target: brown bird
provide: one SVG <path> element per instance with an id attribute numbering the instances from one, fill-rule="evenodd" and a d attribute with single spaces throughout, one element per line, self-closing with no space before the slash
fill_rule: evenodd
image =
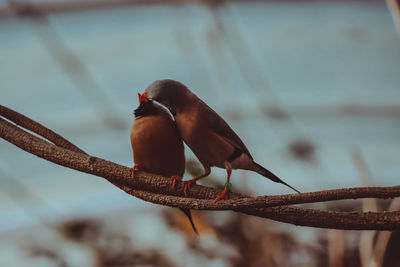
<path id="1" fill-rule="evenodd" d="M 150 100 L 146 96 L 138 94 L 140 106 L 134 111 L 135 119 L 132 125 L 130 136 L 135 166 L 131 170 L 133 180 L 135 177 L 135 172 L 139 170 L 173 178 L 173 187 L 175 187 L 176 180 L 180 180 L 184 173 L 185 167 L 184 145 L 172 117 L 166 109 Z M 196 235 L 198 232 L 194 223 L 189 209 L 181 209 L 188 218 Z"/>
<path id="2" fill-rule="evenodd" d="M 227 169 L 227 181 L 224 186 L 225 188 L 216 200 L 218 200 L 224 197 L 227 199 L 231 187 L 230 178 L 232 169 L 241 169 L 254 171 L 270 179 L 275 182 L 284 184 L 297 192 L 300 192 L 283 181 L 271 172 L 255 162 L 250 153 L 242 141 L 226 122 L 211 108 L 194 94 L 183 84 L 173 80 L 166 79 L 164 80 L 158 80 L 152 83 L 146 88 L 144 93 L 148 98 L 156 101 L 168 108 L 174 117 L 179 131 L 184 141 L 191 149 L 197 157 L 205 169 L 205 173 L 191 180 L 183 182 L 185 187 L 185 195 L 194 182 L 209 175 L 211 170 L 210 167 L 214 166 Z"/>

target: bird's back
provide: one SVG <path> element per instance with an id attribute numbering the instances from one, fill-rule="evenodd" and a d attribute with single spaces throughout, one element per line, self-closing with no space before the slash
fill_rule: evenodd
<path id="1" fill-rule="evenodd" d="M 204 140 L 214 140 L 219 143 L 228 143 L 231 150 L 229 155 L 236 149 L 237 149 L 246 154 L 252 159 L 251 155 L 247 148 L 240 138 L 233 130 L 223 118 L 219 116 L 216 112 L 199 98 L 193 94 L 193 100 L 189 100 L 190 104 L 186 105 L 186 108 L 180 110 L 175 116 L 178 126 L 183 138 L 188 145 L 195 153 L 199 157 L 200 161 L 204 161 L 201 158 L 201 154 L 205 154 L 205 157 L 209 157 L 209 152 L 202 153 L 201 150 L 215 150 L 211 148 L 207 149 Z M 191 144 L 194 142 L 203 143 L 204 145 Z M 222 144 L 220 150 L 223 150 L 224 145 Z"/>

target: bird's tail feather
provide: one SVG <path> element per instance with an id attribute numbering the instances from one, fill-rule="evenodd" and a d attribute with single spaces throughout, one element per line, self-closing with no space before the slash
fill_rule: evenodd
<path id="1" fill-rule="evenodd" d="M 199 234 L 197 229 L 193 221 L 193 220 L 190 209 L 179 208 L 187 217 L 189 220 L 194 231 L 197 235 Z"/>
<path id="2" fill-rule="evenodd" d="M 298 193 L 300 193 L 301 192 L 286 183 L 283 181 L 278 177 L 274 174 L 268 170 L 266 169 L 262 166 L 253 161 L 253 162 L 257 168 L 256 171 L 258 173 L 275 182 L 283 184 L 287 186 L 292 189 Z"/>

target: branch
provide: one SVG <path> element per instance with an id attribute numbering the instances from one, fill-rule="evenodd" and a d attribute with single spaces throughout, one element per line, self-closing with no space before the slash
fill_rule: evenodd
<path id="1" fill-rule="evenodd" d="M 190 198 L 184 197 L 182 184 L 177 184 L 176 190 L 172 190 L 172 182 L 170 178 L 139 172 L 136 179 L 131 179 L 129 168 L 87 154 L 66 140 L 61 143 L 57 142 L 58 146 L 48 142 L 23 130 L 9 122 L 0 118 L 0 136 L 11 143 L 30 153 L 62 166 L 102 177 L 128 193 L 143 200 L 158 204 L 174 207 L 207 210 L 231 210 L 292 224 L 306 226 L 326 228 L 362 230 L 393 230 L 400 229 L 400 211 L 386 212 L 347 212 L 325 211 L 285 206 L 290 204 L 309 203 L 330 200 L 364 198 L 368 197 L 390 198 L 400 196 L 400 186 L 388 187 L 352 188 L 291 195 L 267 196 L 253 198 L 235 193 L 230 194 L 230 200 L 216 202 L 212 201 L 220 194 L 218 189 L 197 185 L 191 187 Z M 12 121 L 22 117 L 17 116 L 15 112 L 0 105 L 0 115 Z M 54 133 L 43 136 L 55 143 L 62 137 Z M 45 127 L 37 123 L 30 130 L 39 134 Z M 25 117 L 19 125 L 24 126 L 25 120 L 32 121 Z"/>
<path id="2" fill-rule="evenodd" d="M 64 138 L 53 131 L 45 127 L 39 123 L 23 115 L 8 108 L 4 106 L 0 105 L 0 115 L 4 117 L 18 125 L 35 133 L 43 137 L 52 142 L 56 145 L 76 152 L 85 153 L 85 152 Z"/>

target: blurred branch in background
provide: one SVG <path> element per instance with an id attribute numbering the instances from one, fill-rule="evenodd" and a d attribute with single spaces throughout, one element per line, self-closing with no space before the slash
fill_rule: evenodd
<path id="1" fill-rule="evenodd" d="M 286 206 L 274 207 L 254 207 L 250 204 L 255 200 L 247 196 L 234 193 L 231 194 L 231 200 L 218 202 L 212 201 L 220 194 L 219 190 L 198 185 L 191 187 L 191 198 L 185 198 L 182 185 L 178 185 L 176 190 L 172 190 L 172 179 L 149 174 L 140 173 L 136 179 L 131 179 L 129 168 L 83 153 L 75 147 L 67 144 L 70 148 L 54 145 L 23 130 L 5 120 L 0 118 L 0 137 L 28 152 L 57 164 L 77 170 L 102 177 L 132 195 L 147 201 L 164 205 L 183 208 L 211 210 L 225 210 L 229 209 L 247 214 L 298 225 L 325 228 L 363 230 L 393 230 L 400 229 L 400 212 L 396 211 L 390 212 L 343 212 L 325 211 Z M 384 198 L 400 196 L 400 186 L 386 188 L 375 188 L 343 189 L 301 194 L 295 196 L 299 199 L 297 203 L 312 202 L 321 197 L 330 195 L 335 199 L 366 197 L 368 191 L 373 196 L 379 195 Z M 27 118 L 25 122 L 21 122 L 21 114 L 0 105 L 0 115 L 11 121 L 19 121 L 18 125 L 29 124 L 31 120 Z M 281 198 L 281 205 L 287 205 L 286 201 L 294 195 L 280 195 L 271 198 Z M 30 130 L 40 135 L 44 126 L 37 123 Z M 56 143 L 63 137 L 56 134 L 50 136 L 49 141 Z M 268 202 L 268 197 L 262 197 L 263 201 Z M 382 190 L 388 192 L 382 195 Z M 343 193 L 343 198 L 338 191 Z M 293 200 L 290 204 L 296 204 Z"/>
<path id="2" fill-rule="evenodd" d="M 345 231 L 341 230 L 331 229 L 329 229 L 328 234 L 328 250 L 329 266 L 332 267 L 342 267 L 344 262 L 345 246 Z"/>
<path id="3" fill-rule="evenodd" d="M 382 264 L 379 264 L 374 256 L 374 239 L 377 231 L 363 231 L 360 236 L 359 243 L 359 251 L 361 266 L 366 267 L 380 266 Z M 360 174 L 361 184 L 364 186 L 372 186 L 372 179 L 371 174 L 363 157 L 359 149 L 356 149 L 351 155 L 354 163 L 358 170 Z M 362 203 L 363 211 L 365 212 L 370 211 L 374 212 L 378 212 L 378 207 L 376 199 L 363 199 Z"/>
<path id="4" fill-rule="evenodd" d="M 215 46 L 211 46 L 213 50 L 218 49 L 213 54 L 212 60 L 216 61 L 221 60 L 226 60 L 226 58 L 220 56 L 219 52 L 225 49 L 230 52 L 244 80 L 248 87 L 254 94 L 259 96 L 256 100 L 263 111 L 273 118 L 286 118 L 286 114 L 281 107 L 278 99 L 273 88 L 269 85 L 268 76 L 262 67 L 259 59 L 252 49 L 251 49 L 245 36 L 242 32 L 240 28 L 228 6 L 229 1 L 219 0 L 199 0 L 199 2 L 207 7 L 212 15 L 214 26 L 213 30 L 216 32 L 211 32 L 212 41 L 217 41 Z M 215 62 L 216 66 L 220 65 L 219 62 Z M 224 21 L 223 13 L 227 17 Z M 222 77 L 225 75 L 217 75 L 217 77 Z M 219 48 L 218 45 L 222 46 Z"/>
<path id="5" fill-rule="evenodd" d="M 24 210 L 28 214 L 36 221 L 43 225 L 50 226 L 47 221 L 42 218 L 37 212 L 29 208 L 24 205 L 27 201 L 31 204 L 39 204 L 51 210 L 51 212 L 55 214 L 59 214 L 60 212 L 52 207 L 50 202 L 49 203 L 39 195 L 33 191 L 21 181 L 15 177 L 1 170 L 0 171 L 0 176 L 3 181 L 3 179 L 7 182 L 5 186 L 3 185 L 1 186 L 7 190 L 3 190 L 9 199 L 10 199 L 16 204 L 17 204 L 19 208 Z"/>
<path id="6" fill-rule="evenodd" d="M 360 262 L 363 267 L 379 267 L 384 266 L 384 258 L 385 252 L 392 232 L 387 232 L 367 231 L 363 231 L 360 236 L 359 245 Z M 366 162 L 358 148 L 352 154 L 353 161 L 360 173 L 360 177 L 364 186 L 373 186 L 373 179 Z M 379 210 L 378 204 L 376 199 L 363 199 L 363 211 L 369 211 L 378 212 Z M 394 199 L 391 203 L 388 209 L 391 211 L 400 210 L 400 199 Z"/>
<path id="7" fill-rule="evenodd" d="M 374 249 L 374 257 L 376 261 L 379 265 L 376 265 L 377 267 L 384 266 L 384 258 L 386 250 L 387 249 L 392 232 L 386 231 L 380 231 L 377 235 L 375 244 Z M 400 209 L 400 198 L 397 198 L 392 200 L 390 205 L 388 209 L 388 211 L 399 211 Z"/>
<path id="8" fill-rule="evenodd" d="M 18 3 L 21 7 L 28 6 L 34 6 L 36 9 L 41 11 L 41 13 L 46 14 L 53 13 L 51 14 L 83 11 L 96 10 L 108 9 L 113 8 L 119 8 L 127 6 L 133 6 L 157 4 L 183 4 L 188 2 L 185 0 L 122 0 L 83 0 L 81 1 L 61 1 L 55 2 L 45 1 L 37 3 L 27 3 L 22 2 Z M 5 6 L 0 7 L 0 18 L 8 18 L 13 17 L 16 15 L 12 8 Z"/>
<path id="9" fill-rule="evenodd" d="M 400 7 L 399 0 L 386 0 L 386 3 L 391 14 L 396 28 L 399 36 L 400 36 Z"/>
<path id="10" fill-rule="evenodd" d="M 19 17 L 28 19 L 33 23 L 34 32 L 37 36 L 49 54 L 71 80 L 86 99 L 95 109 L 98 112 L 106 125 L 117 128 L 121 128 L 125 125 L 119 118 L 117 109 L 107 96 L 102 88 L 97 82 L 84 63 L 65 43 L 62 38 L 53 27 L 45 14 L 33 4 L 29 3 L 20 3 L 12 0 L 8 0 L 8 5 L 13 12 Z"/>

